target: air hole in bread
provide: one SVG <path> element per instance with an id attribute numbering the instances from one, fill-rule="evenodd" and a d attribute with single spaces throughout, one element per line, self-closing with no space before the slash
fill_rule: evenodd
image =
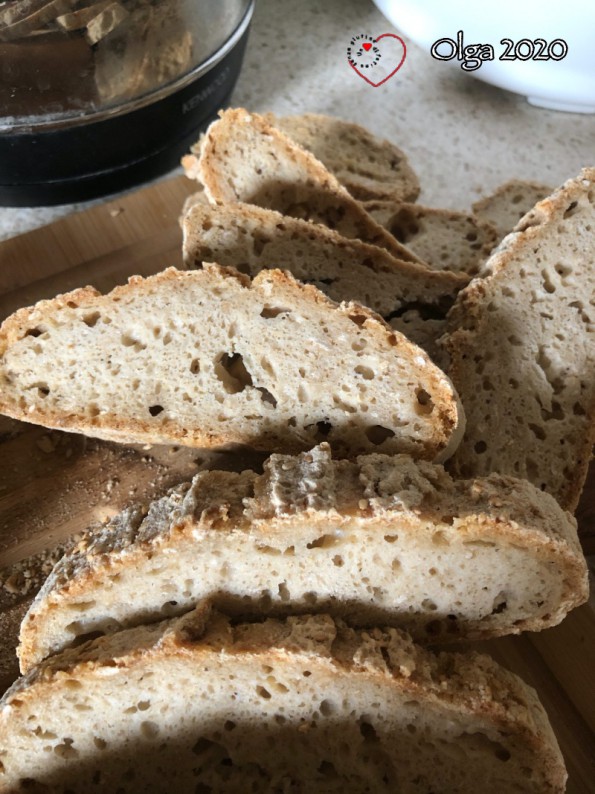
<path id="1" fill-rule="evenodd" d="M 476 242 L 478 237 L 477 232 L 473 231 L 469 231 L 466 236 L 466 240 L 470 242 Z"/>
<path id="2" fill-rule="evenodd" d="M 422 600 L 421 605 L 423 609 L 430 611 L 436 611 L 438 607 L 436 603 L 431 599 L 427 598 L 426 598 Z"/>
<path id="3" fill-rule="evenodd" d="M 480 440 L 475 443 L 474 448 L 474 449 L 477 454 L 481 454 L 485 453 L 487 449 L 487 445 L 485 441 L 484 440 Z"/>
<path id="4" fill-rule="evenodd" d="M 259 696 L 265 699 L 270 699 L 271 697 L 271 693 L 264 687 L 260 685 L 256 685 L 256 691 Z"/>
<path id="5" fill-rule="evenodd" d="M 572 267 L 568 266 L 558 263 L 555 267 L 556 273 L 563 278 L 567 277 L 573 273 Z"/>
<path id="6" fill-rule="evenodd" d="M 164 410 L 163 406 L 159 405 L 154 405 L 149 407 L 149 412 L 152 417 L 156 417 L 157 416 Z"/>
<path id="7" fill-rule="evenodd" d="M 379 741 L 378 735 L 373 725 L 364 717 L 359 717 L 358 724 L 359 730 L 365 742 L 375 743 Z"/>
<path id="8" fill-rule="evenodd" d="M 507 608 L 507 601 L 504 593 L 501 592 L 494 598 L 492 611 L 491 612 L 492 615 L 496 614 L 500 614 L 504 612 Z"/>
<path id="9" fill-rule="evenodd" d="M 373 425 L 366 428 L 365 434 L 370 442 L 376 445 L 380 445 L 386 440 L 395 436 L 394 430 L 378 425 Z"/>
<path id="10" fill-rule="evenodd" d="M 193 374 L 199 374 L 200 372 L 200 364 L 199 359 L 195 358 L 191 360 L 190 368 L 190 372 Z"/>
<path id="11" fill-rule="evenodd" d="M 565 212 L 564 213 L 563 218 L 566 219 L 570 217 L 575 214 L 578 209 L 578 203 L 577 201 L 573 201 L 567 208 Z"/>
<path id="12" fill-rule="evenodd" d="M 205 738 L 200 737 L 192 748 L 192 753 L 198 756 L 203 755 L 208 752 L 212 748 L 216 748 L 217 744 Z"/>
<path id="13" fill-rule="evenodd" d="M 553 294 L 556 290 L 556 286 L 552 281 L 548 272 L 544 269 L 541 273 L 543 281 L 543 285 L 545 290 L 548 294 Z"/>
<path id="14" fill-rule="evenodd" d="M 406 209 L 402 209 L 392 217 L 388 225 L 390 233 L 401 243 L 406 243 L 413 237 L 420 233 L 420 229 L 413 214 Z"/>
<path id="15" fill-rule="evenodd" d="M 135 347 L 135 352 L 139 352 L 146 349 L 147 345 L 141 342 L 129 333 L 123 333 L 121 336 L 121 344 L 125 347 Z"/>
<path id="16" fill-rule="evenodd" d="M 266 306 L 260 311 L 260 316 L 266 319 L 273 319 L 282 314 L 290 314 L 291 310 L 287 308 L 276 307 L 272 306 Z"/>
<path id="17" fill-rule="evenodd" d="M 341 543 L 341 539 L 333 534 L 325 534 L 307 544 L 307 549 L 320 548 L 330 548 L 340 543 Z"/>
<path id="18" fill-rule="evenodd" d="M 265 545 L 257 544 L 256 548 L 258 553 L 275 556 L 281 555 L 281 551 L 278 549 L 269 545 Z"/>
<path id="19" fill-rule="evenodd" d="M 45 384 L 43 385 L 38 385 L 37 387 L 38 391 L 38 395 L 43 398 L 47 397 L 49 395 L 50 391 L 49 387 Z"/>
<path id="20" fill-rule="evenodd" d="M 327 421 L 321 420 L 313 424 L 306 425 L 304 429 L 312 433 L 314 431 L 314 437 L 317 441 L 324 441 L 328 436 L 333 428 L 332 424 Z M 316 428 L 315 432 L 313 428 Z"/>
<path id="21" fill-rule="evenodd" d="M 351 321 L 359 327 L 363 326 L 368 318 L 366 315 L 355 313 L 350 313 L 348 316 Z"/>
<path id="22" fill-rule="evenodd" d="M 391 544 L 397 541 L 398 539 L 398 535 L 394 534 L 395 535 L 390 535 L 386 534 L 388 535 L 384 535 L 384 541 Z"/>
<path id="23" fill-rule="evenodd" d="M 370 368 L 362 365 L 355 366 L 355 373 L 360 375 L 366 380 L 370 380 L 374 379 L 375 375 L 374 371 Z"/>
<path id="24" fill-rule="evenodd" d="M 263 403 L 270 405 L 274 408 L 277 406 L 277 401 L 273 394 L 270 391 L 263 387 L 257 387 L 256 389 L 261 395 L 261 399 Z"/>
<path id="25" fill-rule="evenodd" d="M 432 541 L 433 545 L 444 546 L 448 546 L 449 542 L 446 536 L 445 532 L 439 530 L 439 531 L 432 533 Z"/>
<path id="26" fill-rule="evenodd" d="M 233 731 L 236 727 L 236 723 L 231 720 L 226 720 L 223 727 L 225 731 L 229 732 Z"/>
<path id="27" fill-rule="evenodd" d="M 543 428 L 539 425 L 529 422 L 528 427 L 539 440 L 546 440 L 547 436 Z"/>
<path id="28" fill-rule="evenodd" d="M 290 600 L 291 596 L 290 591 L 285 581 L 278 584 L 278 591 L 280 599 L 285 602 Z"/>
<path id="29" fill-rule="evenodd" d="M 583 406 L 578 402 L 576 402 L 573 406 L 573 414 L 579 416 L 585 416 L 586 412 Z"/>
<path id="30" fill-rule="evenodd" d="M 42 326 L 38 326 L 31 329 L 28 329 L 25 334 L 25 337 L 39 337 L 46 329 Z"/>
<path id="31" fill-rule="evenodd" d="M 541 414 L 542 418 L 546 421 L 555 420 L 564 420 L 564 413 L 560 404 L 556 401 L 552 401 L 552 407 L 551 412 L 544 408 L 541 408 Z"/>
<path id="32" fill-rule="evenodd" d="M 99 637 L 104 636 L 104 632 L 99 630 L 85 633 L 79 633 L 82 629 L 81 625 L 78 621 L 67 625 L 66 631 L 73 634 L 76 638 L 71 642 L 71 647 L 77 647 L 89 641 L 91 641 Z"/>
<path id="33" fill-rule="evenodd" d="M 320 763 L 317 770 L 319 774 L 326 778 L 339 779 L 339 775 L 333 763 L 325 760 Z"/>
<path id="34" fill-rule="evenodd" d="M 271 363 L 265 356 L 260 359 L 260 365 L 264 371 L 273 376 L 275 375 L 274 369 Z"/>
<path id="35" fill-rule="evenodd" d="M 140 725 L 140 731 L 143 737 L 148 739 L 152 739 L 156 737 L 159 733 L 159 725 L 152 721 L 143 721 Z"/>
<path id="36" fill-rule="evenodd" d="M 253 382 L 251 374 L 246 368 L 244 364 L 243 357 L 238 353 L 231 354 L 227 353 L 221 353 L 215 361 L 215 375 L 222 383 L 227 393 L 232 394 L 240 393 L 248 386 L 252 386 Z"/>
<path id="37" fill-rule="evenodd" d="M 426 633 L 430 636 L 437 636 L 442 632 L 443 625 L 441 620 L 434 620 L 427 623 L 425 627 Z"/>
<path id="38" fill-rule="evenodd" d="M 61 744 L 55 745 L 53 749 L 55 754 L 59 756 L 64 759 L 73 759 L 78 757 L 79 753 L 77 749 L 73 747 L 74 741 L 72 738 L 65 738 Z"/>
<path id="39" fill-rule="evenodd" d="M 100 319 L 101 315 L 99 311 L 94 312 L 83 315 L 83 322 L 89 327 L 94 327 L 98 321 Z"/>
<path id="40" fill-rule="evenodd" d="M 431 414 L 435 408 L 434 403 L 429 393 L 422 388 L 418 388 L 415 392 L 417 400 L 416 410 L 418 414 L 427 415 Z"/>
<path id="41" fill-rule="evenodd" d="M 269 590 L 263 590 L 260 597 L 258 601 L 258 606 L 263 610 L 269 610 L 272 604 L 272 598 Z M 249 596 L 247 600 L 250 600 Z"/>

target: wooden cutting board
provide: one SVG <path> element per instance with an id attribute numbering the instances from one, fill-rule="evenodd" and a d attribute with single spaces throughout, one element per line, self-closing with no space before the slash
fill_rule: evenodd
<path id="1" fill-rule="evenodd" d="M 0 691 L 10 684 L 18 673 L 14 654 L 19 621 L 64 541 L 90 524 L 118 512 L 128 501 L 150 499 L 204 467 L 241 469 L 247 465 L 258 466 L 263 458 L 241 448 L 215 452 L 164 447 L 127 447 L 43 429 L 0 417 Z M 177 221 L 185 198 L 194 191 L 194 184 L 181 175 L 0 244 L 0 320 L 19 307 L 89 283 L 104 292 L 135 274 L 148 275 L 169 266 L 181 266 L 181 231 Z M 481 647 L 536 688 L 548 712 L 569 768 L 569 794 L 592 794 L 595 790 L 595 602 L 575 610 L 561 625 L 545 632 L 483 643 Z M 586 554 L 595 555 L 595 474 L 592 470 L 578 513 L 581 536 Z"/>

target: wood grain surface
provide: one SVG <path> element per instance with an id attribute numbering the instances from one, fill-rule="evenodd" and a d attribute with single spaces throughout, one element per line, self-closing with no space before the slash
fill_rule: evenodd
<path id="1" fill-rule="evenodd" d="M 40 428 L 0 417 L 0 690 L 8 686 L 18 673 L 14 651 L 20 619 L 64 543 L 88 526 L 113 514 L 132 501 L 145 501 L 159 495 L 174 484 L 190 478 L 198 469 L 215 467 L 239 470 L 249 465 L 258 469 L 264 457 L 242 448 L 212 451 L 167 447 L 127 447 Z M 181 266 L 181 232 L 178 220 L 183 203 L 195 186 L 182 175 L 0 244 L 0 319 L 21 306 L 88 284 L 106 292 L 135 274 L 149 275 L 169 266 Z M 537 689 L 554 727 L 569 770 L 569 794 L 592 794 L 595 790 L 595 604 L 594 600 L 571 613 L 561 625 L 547 631 L 483 643 L 480 647 Z M 577 514 L 582 543 L 590 564 L 595 553 L 595 470 L 593 466 Z"/>

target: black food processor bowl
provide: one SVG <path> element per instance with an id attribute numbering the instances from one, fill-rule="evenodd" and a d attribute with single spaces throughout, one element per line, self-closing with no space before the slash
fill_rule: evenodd
<path id="1" fill-rule="evenodd" d="M 204 127 L 228 101 L 240 70 L 255 0 L 0 0 L 0 206 L 40 206 L 80 201 L 127 188 L 173 169 Z"/>

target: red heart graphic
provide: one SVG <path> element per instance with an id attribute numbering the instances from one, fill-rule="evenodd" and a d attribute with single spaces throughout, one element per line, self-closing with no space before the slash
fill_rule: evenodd
<path id="1" fill-rule="evenodd" d="M 350 65 L 358 75 L 368 83 L 374 87 L 378 87 L 384 83 L 398 72 L 405 60 L 406 56 L 406 45 L 402 38 L 396 34 L 386 33 L 375 38 L 376 43 L 380 42 L 380 40 L 388 37 L 396 39 L 401 43 L 403 50 L 402 56 L 399 62 L 393 70 L 379 82 L 374 82 L 365 74 L 358 69 L 356 65 L 350 62 Z"/>
<path id="2" fill-rule="evenodd" d="M 368 43 L 363 43 L 363 45 L 362 45 L 364 50 L 368 51 L 371 49 L 372 45 L 371 43 L 367 42 Z"/>

